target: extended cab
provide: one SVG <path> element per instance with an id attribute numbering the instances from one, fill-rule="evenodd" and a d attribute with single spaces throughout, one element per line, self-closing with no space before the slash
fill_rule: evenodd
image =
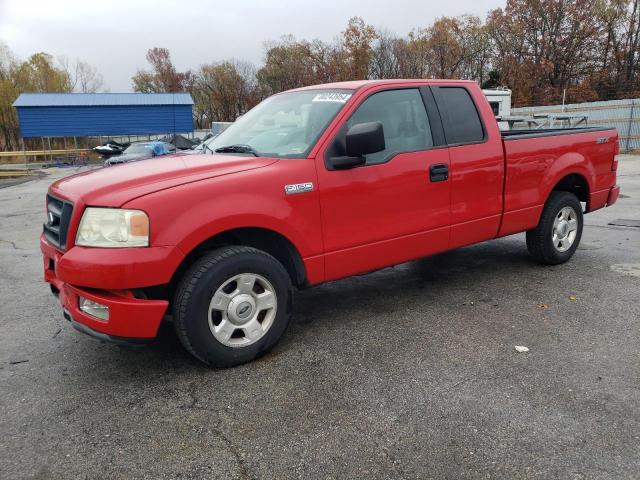
<path id="1" fill-rule="evenodd" d="M 229 366 L 252 360 L 276 344 L 290 321 L 293 289 L 311 286 L 526 230 L 527 247 L 534 258 L 545 264 L 566 262 L 577 249 L 583 229 L 583 214 L 616 202 L 617 135 L 615 130 L 592 128 L 500 132 L 491 108 L 479 87 L 470 81 L 388 80 L 349 82 L 315 86 L 285 92 L 266 99 L 202 148 L 202 154 L 177 154 L 96 170 L 62 179 L 51 186 L 46 199 L 48 219 L 41 239 L 45 279 L 59 298 L 65 316 L 78 329 L 99 338 L 123 342 L 153 339 L 163 318 L 172 316 L 178 336 L 188 351 L 210 365 Z"/>

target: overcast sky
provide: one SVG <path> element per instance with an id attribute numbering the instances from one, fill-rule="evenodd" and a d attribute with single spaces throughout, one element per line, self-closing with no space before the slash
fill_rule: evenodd
<path id="1" fill-rule="evenodd" d="M 169 48 L 175 65 L 181 70 L 197 67 L 201 64 L 232 58 L 251 61 L 258 66 L 263 60 L 264 52 L 263 43 L 289 33 L 301 38 L 330 41 L 344 29 L 349 18 L 358 15 L 368 23 L 404 35 L 414 28 L 426 26 L 441 15 L 453 16 L 468 13 L 485 17 L 488 10 L 504 5 L 505 0 L 297 0 L 229 0 L 221 1 L 187 0 L 178 1 L 162 0 L 0 0 L 0 38 L 21 60 L 38 51 L 45 51 L 56 56 L 66 56 L 71 60 L 82 59 L 96 66 L 103 75 L 106 88 L 113 92 L 131 90 L 131 77 L 139 68 L 147 68 L 145 57 L 147 49 L 155 46 Z"/>

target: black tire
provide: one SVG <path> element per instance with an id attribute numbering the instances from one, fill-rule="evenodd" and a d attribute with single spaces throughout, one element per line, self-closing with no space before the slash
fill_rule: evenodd
<path id="1" fill-rule="evenodd" d="M 573 194 L 569 192 L 559 191 L 553 191 L 551 194 L 544 208 L 537 227 L 526 232 L 526 239 L 528 251 L 535 260 L 541 263 L 551 265 L 555 265 L 563 263 L 569 260 L 573 255 L 579 244 L 583 229 L 583 216 L 582 207 L 578 198 Z M 576 215 L 577 225 L 577 229 L 574 240 L 566 251 L 560 251 L 555 245 L 553 241 L 553 234 L 554 222 L 556 218 L 565 207 L 571 207 L 574 211 Z"/>
<path id="2" fill-rule="evenodd" d="M 240 246 L 232 246 L 214 250 L 197 260 L 183 276 L 177 289 L 173 304 L 174 322 L 177 335 L 184 346 L 190 353 L 203 362 L 211 366 L 224 368 L 238 365 L 255 359 L 268 352 L 278 341 L 285 331 L 290 321 L 292 300 L 292 287 L 290 277 L 282 265 L 272 256 L 255 248 Z M 256 274 L 265 278 L 274 288 L 277 300 L 275 316 L 270 327 L 258 341 L 246 346 L 226 346 L 215 338 L 209 325 L 209 305 L 214 294 L 224 283 L 235 276 L 246 273 Z"/>

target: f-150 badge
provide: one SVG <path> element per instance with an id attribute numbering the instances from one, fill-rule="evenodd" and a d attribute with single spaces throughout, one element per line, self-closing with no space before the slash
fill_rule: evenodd
<path id="1" fill-rule="evenodd" d="M 314 187 L 312 182 L 307 182 L 303 183 L 284 185 L 286 195 L 290 195 L 308 192 L 312 191 Z"/>

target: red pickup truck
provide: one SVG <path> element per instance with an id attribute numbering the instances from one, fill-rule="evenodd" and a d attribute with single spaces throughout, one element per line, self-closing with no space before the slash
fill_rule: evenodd
<path id="1" fill-rule="evenodd" d="M 60 301 L 65 316 L 78 329 L 97 338 L 119 342 L 143 341 L 155 337 L 162 319 L 171 317 L 181 342 L 195 357 L 212 366 L 231 366 L 254 359 L 273 347 L 289 324 L 294 289 L 307 287 L 526 230 L 527 247 L 535 260 L 555 265 L 567 261 L 574 253 L 582 236 L 583 214 L 614 203 L 619 194 L 616 178 L 618 144 L 616 130 L 592 128 L 500 132 L 491 108 L 475 82 L 441 80 L 386 80 L 337 83 L 291 90 L 266 99 L 195 154 L 177 154 L 92 171 L 62 179 L 51 186 L 46 199 L 47 219 L 41 239 L 45 278 Z"/>

